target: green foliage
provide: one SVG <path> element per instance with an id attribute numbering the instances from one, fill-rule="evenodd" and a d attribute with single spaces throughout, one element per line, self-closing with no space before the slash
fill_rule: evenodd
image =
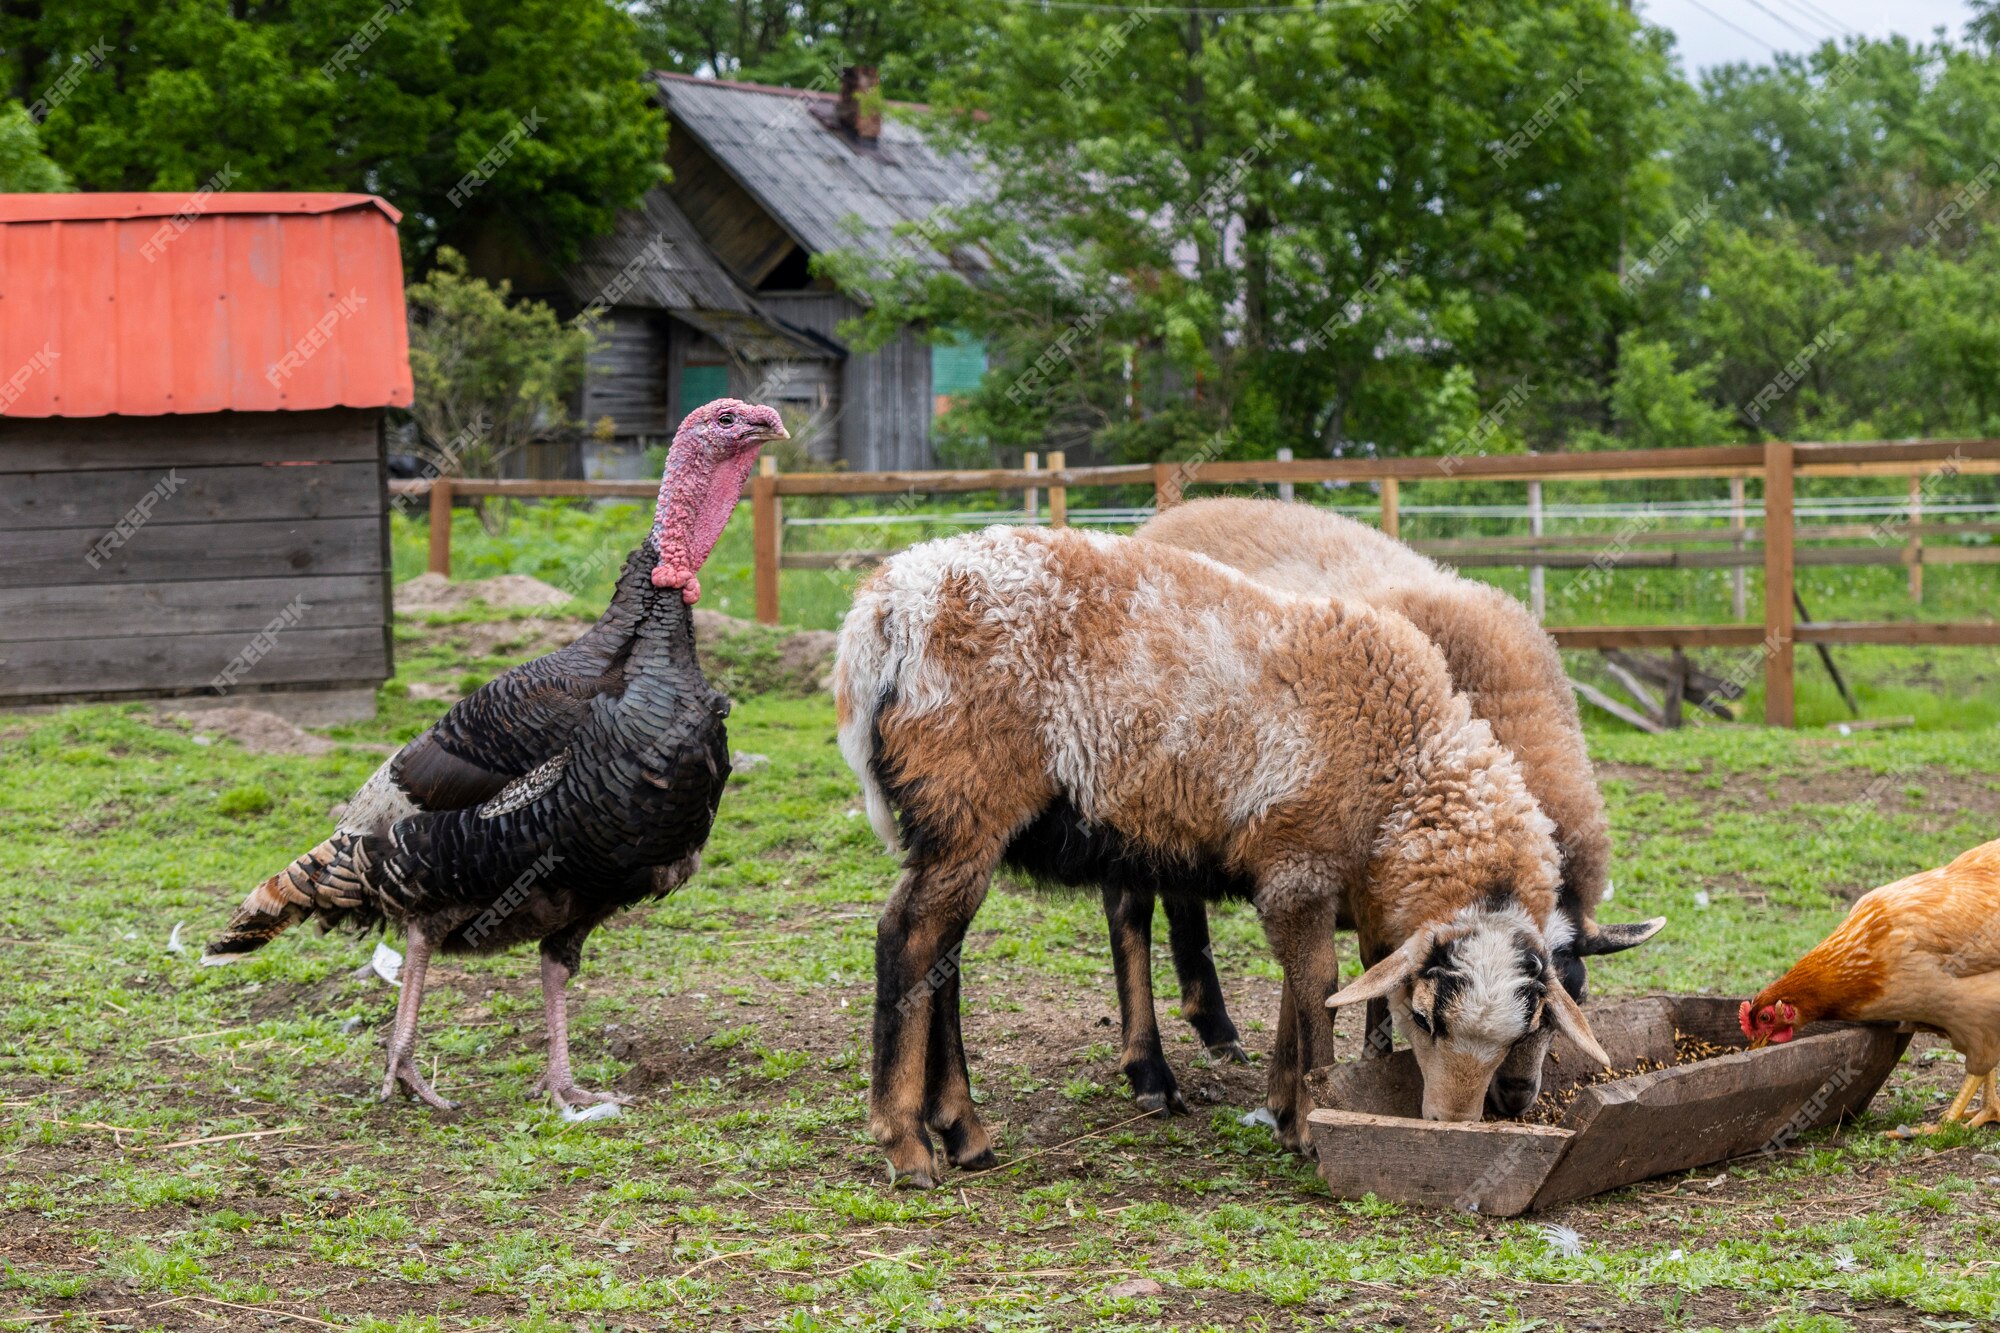
<path id="1" fill-rule="evenodd" d="M 594 336 L 589 327 L 560 321 L 549 307 L 537 301 L 510 301 L 509 283 L 492 284 L 468 275 L 463 257 L 446 246 L 429 276 L 406 290 L 410 316 L 410 360 L 415 389 L 414 416 L 445 475 L 491 476 L 504 461 L 531 442 L 560 436 L 569 427 L 565 404 L 580 386 Z"/>
<path id="2" fill-rule="evenodd" d="M 0 10 L 0 84 L 40 98 L 70 70 L 76 77 L 43 126 L 49 154 L 85 189 L 191 191 L 212 180 L 238 190 L 354 190 L 380 194 L 406 213 L 405 244 L 420 258 L 441 241 L 464 240 L 495 219 L 522 226 L 560 256 L 598 232 L 660 177 L 664 127 L 643 83 L 636 31 L 628 18 L 603 0 L 432 0 L 386 7 L 381 0 L 294 0 L 290 3 L 167 0 L 135 6 L 124 0 L 31 0 Z M 532 126 L 477 187 L 461 191 L 460 183 L 524 121 Z"/>
<path id="3" fill-rule="evenodd" d="M 71 188 L 68 176 L 44 154 L 36 122 L 18 102 L 0 100 L 0 192 L 40 193 L 66 191 Z"/>

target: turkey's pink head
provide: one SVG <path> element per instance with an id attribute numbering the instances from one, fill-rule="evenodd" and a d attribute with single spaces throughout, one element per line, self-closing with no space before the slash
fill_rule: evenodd
<path id="1" fill-rule="evenodd" d="M 656 588 L 680 588 L 685 603 L 696 603 L 700 592 L 697 573 L 723 531 L 761 446 L 770 441 L 790 438 L 775 409 L 724 397 L 694 410 L 685 417 L 669 448 L 652 532 L 660 556 L 650 578 Z"/>

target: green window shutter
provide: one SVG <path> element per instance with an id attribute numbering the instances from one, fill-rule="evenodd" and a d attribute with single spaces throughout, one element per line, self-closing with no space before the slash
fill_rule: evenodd
<path id="1" fill-rule="evenodd" d="M 711 401 L 728 396 L 728 367 L 721 365 L 690 365 L 682 367 L 680 386 L 681 409 L 684 414 L 702 406 Z"/>
<path id="2" fill-rule="evenodd" d="M 976 391 L 989 366 L 985 346 L 976 338 L 963 333 L 954 335 L 952 342 L 932 344 L 932 396 L 955 396 Z"/>

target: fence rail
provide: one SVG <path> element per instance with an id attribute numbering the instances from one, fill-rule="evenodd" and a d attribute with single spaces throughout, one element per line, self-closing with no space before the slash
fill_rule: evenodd
<path id="1" fill-rule="evenodd" d="M 1767 724 L 1789 726 L 1794 720 L 1793 651 L 1798 644 L 2000 645 L 2000 622 L 1799 622 L 1794 617 L 1794 573 L 1802 565 L 1909 566 L 1915 598 L 1925 564 L 2000 564 L 2000 547 L 1927 546 L 1922 538 L 2000 534 L 2000 524 L 1923 522 L 1923 477 L 2000 473 L 2000 439 L 1854 443 L 1791 442 L 1613 453 L 1313 460 L 1203 461 L 1070 468 L 1058 452 L 1018 469 L 780 474 L 769 456 L 750 483 L 757 620 L 777 624 L 781 569 L 853 568 L 887 557 L 882 550 L 785 553 L 783 497 L 1023 492 L 1026 518 L 1062 527 L 1069 519 L 1068 491 L 1075 487 L 1151 486 L 1157 511 L 1182 501 L 1188 487 L 1206 484 L 1253 484 L 1376 483 L 1381 530 L 1400 537 L 1402 482 L 1514 481 L 1531 483 L 1531 507 L 1540 512 L 1541 483 L 1711 479 L 1731 481 L 1730 526 L 1629 534 L 1608 568 L 1763 568 L 1765 593 L 1762 623 L 1554 627 L 1549 631 L 1561 647 L 1593 649 L 1743 647 L 1761 651 Z M 653 497 L 657 486 L 649 482 L 439 480 L 391 483 L 397 495 L 429 495 L 431 570 L 450 573 L 450 509 L 457 497 Z M 1798 524 L 1794 493 L 1798 477 L 1910 477 L 1909 497 L 1896 524 Z M 1536 534 L 1414 543 L 1417 548 L 1463 566 L 1555 568 L 1606 566 L 1605 538 Z M 1763 482 L 1762 524 L 1751 527 L 1742 484 L 1753 477 Z M 1797 542 L 1871 537 L 1874 547 L 1804 547 Z M 1727 549 L 1634 551 L 1630 547 L 1705 545 Z M 1600 547 L 1596 555 L 1577 549 L 1588 541 Z"/>

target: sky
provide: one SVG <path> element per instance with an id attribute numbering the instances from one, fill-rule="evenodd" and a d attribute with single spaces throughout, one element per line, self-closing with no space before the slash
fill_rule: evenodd
<path id="1" fill-rule="evenodd" d="M 1652 22 L 1675 32 L 1680 55 L 1690 76 L 1709 66 L 1737 61 L 1768 62 L 1774 50 L 1796 52 L 1812 49 L 1835 32 L 1881 37 L 1896 33 L 1915 40 L 1930 40 L 1934 28 L 1942 24 L 1957 38 L 1972 10 L 1965 0 L 1640 0 L 1639 9 Z"/>

